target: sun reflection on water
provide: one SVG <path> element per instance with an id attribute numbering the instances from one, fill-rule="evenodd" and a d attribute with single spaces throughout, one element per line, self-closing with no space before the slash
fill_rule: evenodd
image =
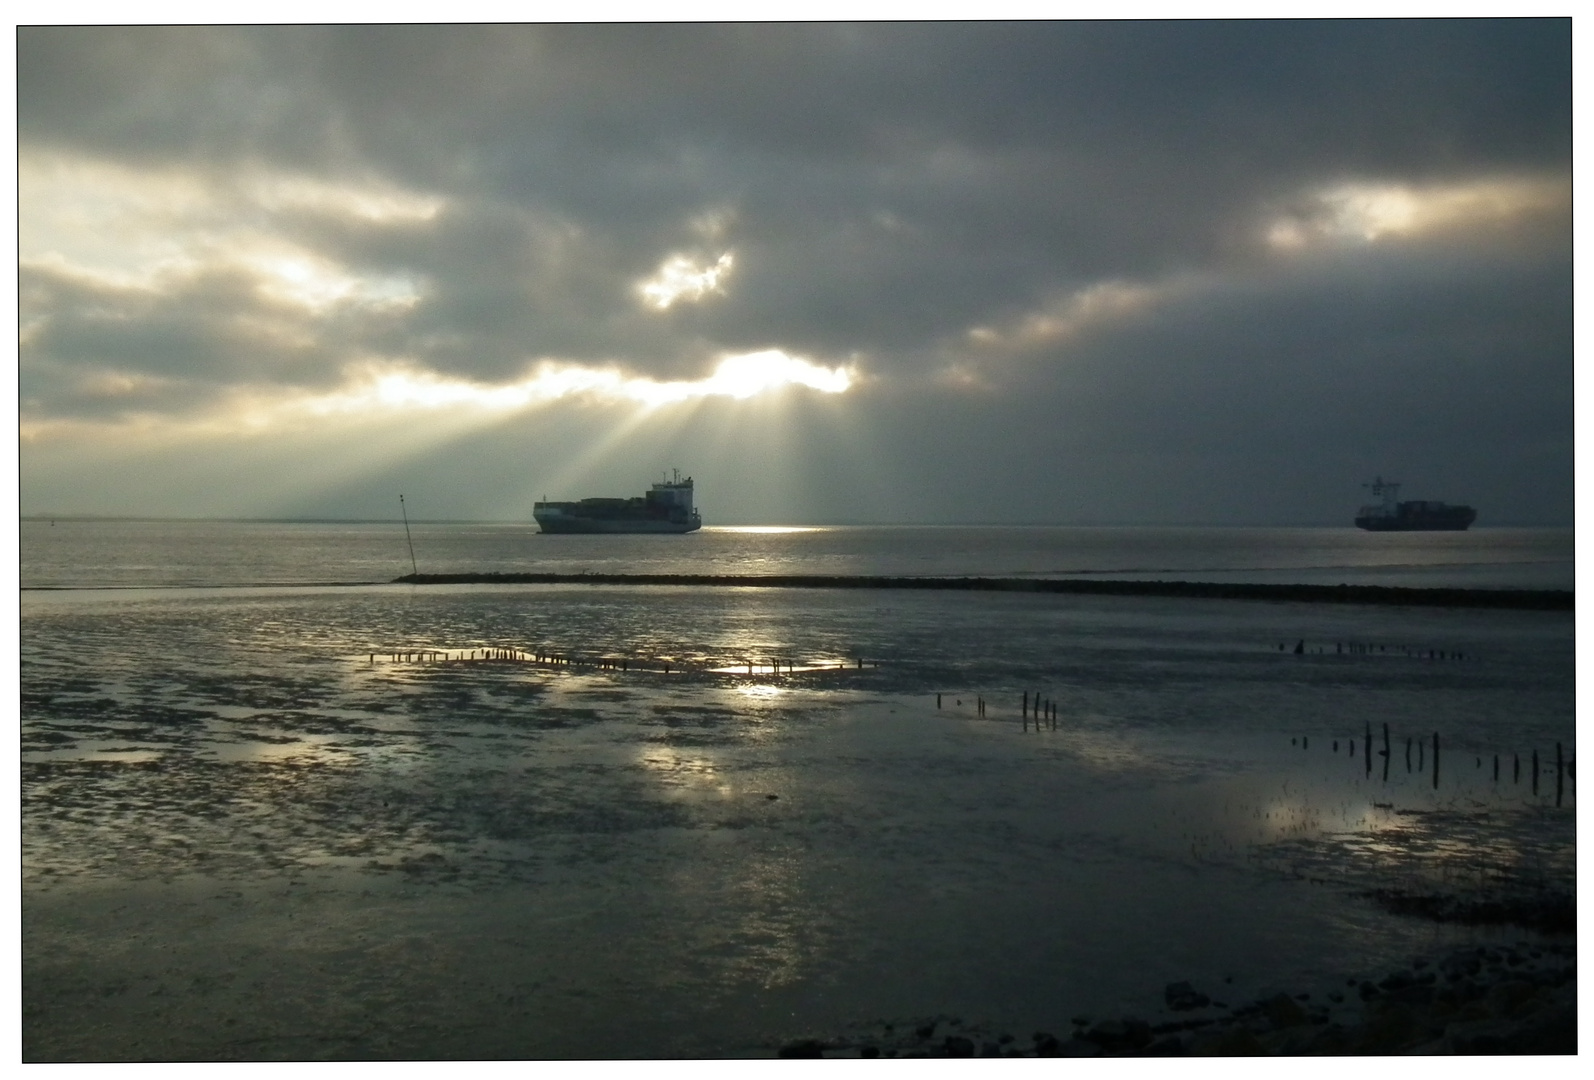
<path id="1" fill-rule="evenodd" d="M 782 534 L 811 533 L 831 531 L 823 527 L 765 525 L 763 526 L 721 526 L 708 527 L 703 531 L 745 534 Z"/>

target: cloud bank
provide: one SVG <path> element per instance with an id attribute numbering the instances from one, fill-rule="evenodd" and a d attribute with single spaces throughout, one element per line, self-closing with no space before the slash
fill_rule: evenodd
<path id="1" fill-rule="evenodd" d="M 1572 507 L 1570 21 L 1535 19 L 1317 22 L 23 28 L 17 40 L 23 512 L 368 516 L 384 512 L 398 489 L 426 516 L 527 518 L 528 494 L 627 493 L 670 464 L 696 474 L 710 521 L 1346 522 L 1371 474 L 1399 475 L 1414 496 L 1473 501 L 1484 523 L 1569 522 Z"/>

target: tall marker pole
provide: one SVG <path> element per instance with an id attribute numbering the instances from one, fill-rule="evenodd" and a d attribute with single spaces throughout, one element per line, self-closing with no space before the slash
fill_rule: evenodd
<path id="1" fill-rule="evenodd" d="M 416 563 L 413 547 L 413 543 L 410 532 L 407 519 L 407 513 L 404 502 L 404 497 L 400 493 L 401 512 L 404 522 L 407 542 L 412 561 L 412 569 L 413 575 L 418 577 L 418 567 Z"/>

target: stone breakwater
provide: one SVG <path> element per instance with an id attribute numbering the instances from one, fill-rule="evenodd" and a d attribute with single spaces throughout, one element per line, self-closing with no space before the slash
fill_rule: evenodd
<path id="1" fill-rule="evenodd" d="M 856 575 L 705 575 L 618 573 L 483 573 L 410 574 L 394 579 L 393 583 L 423 585 L 492 584 L 573 584 L 651 586 L 951 590 L 1258 600 L 1330 603 L 1538 610 L 1574 610 L 1574 593 L 1569 590 L 1541 590 L 1282 584 L 1214 583 L 1210 582 L 990 577 L 899 577 Z"/>
<path id="2" fill-rule="evenodd" d="M 1348 979 L 1335 987 L 1290 995 L 1282 992 L 1232 1006 L 1220 1000 L 1224 987 L 1198 988 L 1187 982 L 1169 984 L 1165 992 L 1168 1013 L 1184 1016 L 1102 1018 L 1075 1016 L 1068 1034 L 1037 1031 L 1025 1038 L 948 1016 L 874 1024 L 844 1038 L 795 1040 L 778 1047 L 779 1057 L 1025 1057 L 1466 1054 L 1575 1054 L 1577 1050 L 1576 942 L 1524 942 L 1506 946 L 1482 946 L 1453 951 L 1437 961 L 1421 958 L 1378 979 Z"/>

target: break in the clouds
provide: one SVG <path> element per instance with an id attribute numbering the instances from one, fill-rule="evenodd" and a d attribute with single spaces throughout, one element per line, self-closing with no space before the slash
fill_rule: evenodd
<path id="1" fill-rule="evenodd" d="M 1412 495 L 1472 501 L 1483 525 L 1571 518 L 1570 22 L 1562 19 L 1362 22 L 21 28 L 18 39 L 22 496 L 24 513 L 382 514 L 400 488 L 426 516 L 526 518 L 531 495 L 625 494 L 670 464 L 695 474 L 710 521 L 1345 521 L 1373 473 L 1398 476 Z"/>

